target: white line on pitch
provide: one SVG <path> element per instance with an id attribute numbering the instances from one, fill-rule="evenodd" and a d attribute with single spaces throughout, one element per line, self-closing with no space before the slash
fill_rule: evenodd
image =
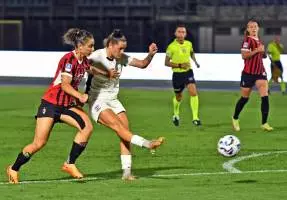
<path id="1" fill-rule="evenodd" d="M 68 179 L 48 180 L 41 180 L 25 181 L 21 181 L 20 184 L 39 184 L 58 183 L 77 182 L 81 182 L 97 180 L 106 180 L 108 179 L 97 177 L 91 177 L 87 178 L 84 178 L 80 180 L 74 179 Z M 201 173 L 188 173 L 168 174 L 153 174 L 155 175 L 145 176 L 148 177 L 172 177 L 191 176 L 202 176 L 221 175 L 231 175 L 234 173 L 226 172 L 205 172 Z M 262 173 L 278 173 L 287 172 L 287 169 L 281 169 L 279 170 L 266 170 L 246 171 L 239 173 L 241 174 Z M 8 185 L 11 183 L 5 182 L 0 182 L 0 185 Z M 144 178 L 146 177 L 141 177 Z"/>
<path id="2" fill-rule="evenodd" d="M 235 169 L 234 165 L 239 162 L 245 160 L 252 158 L 263 156 L 267 156 L 273 154 L 280 154 L 287 153 L 287 151 L 276 151 L 272 152 L 258 153 L 254 153 L 250 155 L 238 157 L 239 158 L 233 159 L 231 160 L 223 163 L 223 168 L 229 172 L 232 173 L 241 173 L 243 172 L 236 168 Z"/>

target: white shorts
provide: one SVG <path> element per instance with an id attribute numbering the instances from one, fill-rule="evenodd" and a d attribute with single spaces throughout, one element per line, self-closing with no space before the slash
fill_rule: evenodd
<path id="1" fill-rule="evenodd" d="M 96 122 L 98 122 L 99 116 L 101 112 L 107 109 L 111 109 L 115 114 L 119 114 L 119 113 L 127 111 L 125 109 L 119 100 L 117 99 L 108 100 L 104 99 L 99 99 L 90 103 L 90 113 L 92 117 L 95 121 Z"/>

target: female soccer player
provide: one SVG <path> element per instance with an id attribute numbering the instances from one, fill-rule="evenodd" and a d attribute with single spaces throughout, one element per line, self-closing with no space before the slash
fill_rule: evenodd
<path id="1" fill-rule="evenodd" d="M 244 106 L 248 101 L 250 95 L 252 91 L 252 88 L 255 84 L 261 97 L 261 106 L 262 122 L 261 129 L 268 131 L 272 131 L 273 129 L 267 122 L 268 115 L 269 111 L 268 86 L 267 75 L 263 63 L 262 59 L 267 57 L 265 51 L 264 45 L 260 40 L 258 36 L 259 27 L 258 23 L 254 20 L 250 20 L 247 25 L 246 33 L 242 44 L 241 53 L 242 57 L 244 60 L 244 68 L 242 72 L 240 87 L 241 85 L 241 97 L 238 101 L 236 105 L 234 114 L 232 118 L 232 123 L 235 131 L 240 131 L 239 120 L 239 115 L 242 110 Z"/>
<path id="2" fill-rule="evenodd" d="M 132 133 L 129 129 L 129 124 L 125 109 L 118 99 L 119 85 L 119 76 L 124 66 L 128 65 L 140 68 L 146 68 L 149 64 L 157 51 L 157 46 L 153 42 L 149 47 L 149 53 L 145 59 L 141 60 L 130 57 L 123 52 L 127 46 L 127 42 L 125 36 L 118 30 L 113 31 L 105 41 L 105 48 L 94 51 L 89 58 L 93 66 L 103 69 L 109 70 L 109 73 L 116 78 L 111 78 L 101 75 L 92 77 L 89 95 L 89 105 L 92 118 L 96 121 L 110 128 L 116 132 L 120 139 L 121 161 L 123 172 L 122 180 L 134 180 L 134 176 L 132 176 L 131 171 L 132 157 L 131 159 L 130 143 L 150 149 L 154 149 L 161 145 L 164 139 L 161 137 L 156 140 L 150 141 Z"/>
<path id="3" fill-rule="evenodd" d="M 43 96 L 37 114 L 35 133 L 34 139 L 32 143 L 25 146 L 18 156 L 14 164 L 9 166 L 7 169 L 7 173 L 10 183 L 16 184 L 19 182 L 18 174 L 20 167 L 29 161 L 32 155 L 44 147 L 49 137 L 51 131 L 55 123 L 59 122 L 63 122 L 78 129 L 68 159 L 62 166 L 62 170 L 68 173 L 75 178 L 82 178 L 83 176 L 75 166 L 75 162 L 76 160 L 84 150 L 92 133 L 93 127 L 88 115 L 79 107 L 78 107 L 76 102 L 85 103 L 88 99 L 88 95 L 80 93 L 78 89 L 79 84 L 86 71 L 90 69 L 90 66 L 87 58 L 94 50 L 94 42 L 93 35 L 88 31 L 75 28 L 76 29 L 69 29 L 63 36 L 64 43 L 74 46 L 74 50 L 64 55 L 59 62 L 55 76 L 50 86 Z"/>

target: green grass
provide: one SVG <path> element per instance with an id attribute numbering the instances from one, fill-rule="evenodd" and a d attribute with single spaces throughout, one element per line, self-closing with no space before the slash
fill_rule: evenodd
<path id="1" fill-rule="evenodd" d="M 41 199 L 57 200 L 62 199 L 127 199 L 132 200 L 171 199 L 218 200 L 216 199 L 251 200 L 265 199 L 264 200 L 285 199 L 287 195 L 287 172 L 248 173 L 183 176 L 152 176 L 158 175 L 225 172 L 221 165 L 232 158 L 225 158 L 217 154 L 216 147 L 218 139 L 225 134 L 234 134 L 241 139 L 242 149 L 237 157 L 258 153 L 287 150 L 286 97 L 273 92 L 270 98 L 270 124 L 276 129 L 271 133 L 262 132 L 260 128 L 260 99 L 255 92 L 250 101 L 241 115 L 241 132 L 233 133 L 230 122 L 235 103 L 239 96 L 238 92 L 214 92 L 200 91 L 200 114 L 203 123 L 203 127 L 194 127 L 191 122 L 191 114 L 186 93 L 181 108 L 181 122 L 180 127 L 174 127 L 171 122 L 172 110 L 171 99 L 173 91 L 121 89 L 120 98 L 128 112 L 131 128 L 136 133 L 150 139 L 159 136 L 165 136 L 167 140 L 166 144 L 159 149 L 155 155 L 151 155 L 147 150 L 134 147 L 133 168 L 134 174 L 140 178 L 132 183 L 127 183 L 120 180 L 120 166 L 118 138 L 111 130 L 95 124 L 94 133 L 84 154 L 79 158 L 77 165 L 87 177 L 99 179 L 80 182 L 62 182 L 56 181 L 70 178 L 59 170 L 69 152 L 75 132 L 73 128 L 63 124 L 57 124 L 54 128 L 47 146 L 33 157 L 30 163 L 24 166 L 21 171 L 21 181 L 42 180 L 55 180 L 54 182 L 13 185 L 2 185 L 6 181 L 5 168 L 14 161 L 21 148 L 32 140 L 35 122 L 33 119 L 45 88 L 31 87 L 1 87 L 0 124 L 0 150 L 1 154 L 0 199 L 22 199 L 36 200 Z M 287 170 L 287 154 L 282 153 L 253 158 L 239 162 L 235 166 L 242 171 L 267 170 Z"/>

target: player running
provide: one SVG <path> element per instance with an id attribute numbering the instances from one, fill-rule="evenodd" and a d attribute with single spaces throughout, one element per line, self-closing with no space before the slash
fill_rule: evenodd
<path id="1" fill-rule="evenodd" d="M 19 179 L 18 174 L 21 166 L 28 162 L 35 153 L 44 147 L 48 140 L 51 131 L 55 123 L 62 122 L 79 129 L 74 139 L 68 159 L 62 166 L 62 170 L 68 173 L 75 178 L 83 178 L 82 174 L 75 165 L 76 160 L 84 150 L 92 133 L 93 127 L 88 115 L 79 107 L 78 107 L 76 102 L 85 103 L 88 99 L 88 95 L 80 93 L 78 90 L 79 83 L 87 70 L 91 69 L 87 58 L 94 50 L 94 39 L 92 34 L 88 31 L 75 28 L 76 29 L 69 29 L 63 36 L 64 43 L 74 46 L 74 50 L 66 54 L 60 59 L 55 76 L 47 91 L 43 95 L 36 117 L 36 123 L 35 134 L 33 142 L 24 147 L 22 151 L 19 154 L 14 164 L 9 166 L 7 169 L 7 173 L 10 183 L 15 184 L 19 183 Z"/>
<path id="2" fill-rule="evenodd" d="M 105 48 L 97 50 L 90 55 L 89 58 L 93 66 L 101 69 L 105 69 L 110 72 L 106 76 L 102 75 L 92 77 L 90 76 L 87 82 L 87 91 L 89 91 L 89 102 L 90 114 L 95 121 L 104 125 L 114 130 L 120 139 L 121 162 L 123 171 L 122 178 L 124 180 L 134 180 L 135 178 L 131 172 L 132 159 L 130 143 L 142 147 L 149 149 L 154 149 L 160 146 L 163 142 L 164 138 L 161 137 L 155 140 L 150 141 L 140 136 L 133 134 L 129 129 L 129 123 L 125 108 L 118 99 L 119 85 L 119 77 L 121 74 L 123 67 L 128 65 L 143 69 L 147 67 L 158 50 L 156 44 L 152 43 L 149 47 L 149 53 L 145 59 L 141 60 L 131 57 L 125 54 L 124 51 L 127 46 L 127 40 L 120 30 L 114 30 L 105 40 Z"/>
<path id="3" fill-rule="evenodd" d="M 273 41 L 268 44 L 267 51 L 269 57 L 271 61 L 271 72 L 272 76 L 270 80 L 269 81 L 269 86 L 271 86 L 272 82 L 278 83 L 279 81 L 278 79 L 280 78 L 280 87 L 282 94 L 285 94 L 286 90 L 286 85 L 283 79 L 283 68 L 282 64 L 280 60 L 280 55 L 283 53 L 284 47 L 282 43 L 280 43 L 280 37 L 278 36 L 276 36 Z"/>
<path id="4" fill-rule="evenodd" d="M 236 105 L 234 114 L 232 118 L 232 124 L 235 131 L 240 131 L 239 119 L 239 115 L 242 110 L 244 106 L 248 101 L 254 85 L 256 86 L 261 97 L 261 106 L 262 122 L 261 129 L 268 131 L 272 131 L 273 129 L 267 122 L 269 111 L 268 85 L 267 76 L 263 63 L 263 58 L 266 58 L 265 50 L 264 46 L 262 42 L 258 36 L 259 27 L 258 23 L 254 20 L 250 20 L 247 25 L 246 33 L 242 44 L 241 53 L 242 57 L 244 60 L 244 68 L 242 72 L 240 87 L 241 85 L 241 97 L 238 101 Z"/>

